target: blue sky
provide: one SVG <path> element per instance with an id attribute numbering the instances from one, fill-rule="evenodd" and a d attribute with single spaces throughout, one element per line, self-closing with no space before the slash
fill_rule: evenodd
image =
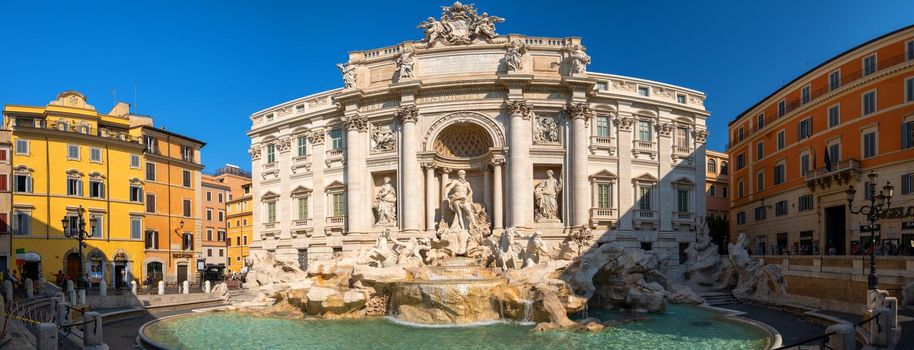
<path id="1" fill-rule="evenodd" d="M 376 48 L 423 36 L 415 26 L 428 16 L 438 16 L 448 0 L 387 2 L 223 1 L 5 1 L 0 4 L 2 19 L 0 34 L 0 104 L 44 105 L 60 91 L 81 90 L 100 111 L 108 111 L 117 99 L 132 103 L 137 86 L 136 112 L 155 116 L 157 125 L 208 142 L 202 155 L 208 172 L 230 162 L 249 169 L 247 129 L 251 112 L 285 101 L 342 85 L 335 64 L 346 60 L 348 51 Z M 581 36 L 594 62 L 588 70 L 655 80 L 700 90 L 708 94 L 707 107 L 711 112 L 709 149 L 723 150 L 727 121 L 800 74 L 843 51 L 882 34 L 914 23 L 914 1 L 720 1 L 698 2 L 668 1 L 475 1 L 477 9 L 508 19 L 498 26 L 498 32 L 548 36 Z"/>

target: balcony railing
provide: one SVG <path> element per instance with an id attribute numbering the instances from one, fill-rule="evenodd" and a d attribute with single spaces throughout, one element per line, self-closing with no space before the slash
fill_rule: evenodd
<path id="1" fill-rule="evenodd" d="M 310 153 L 309 155 L 301 156 L 297 156 L 292 158 L 292 162 L 293 164 L 297 164 L 306 163 L 311 161 L 311 158 Z"/>
<path id="2" fill-rule="evenodd" d="M 680 222 L 691 222 L 692 220 L 692 215 L 694 215 L 690 212 L 684 212 L 677 211 L 673 212 L 673 221 Z"/>
<path id="3" fill-rule="evenodd" d="M 298 228 L 310 226 L 311 225 L 311 221 L 310 217 L 305 219 L 298 219 L 293 221 L 292 223 L 294 228 Z"/>
<path id="4" fill-rule="evenodd" d="M 278 163 L 278 162 L 273 161 L 275 162 L 264 163 L 261 167 L 265 170 L 269 170 L 277 167 Z"/>
<path id="5" fill-rule="evenodd" d="M 591 139 L 591 143 L 596 146 L 603 147 L 608 147 L 613 146 L 614 142 L 614 138 L 610 137 L 596 136 L 592 136 Z"/>
<path id="6" fill-rule="evenodd" d="M 688 156 L 692 154 L 692 149 L 689 147 L 677 146 L 673 146 L 673 151 L 674 155 L 681 156 Z"/>
<path id="7" fill-rule="evenodd" d="M 833 163 L 830 170 L 825 167 L 808 171 L 805 176 L 807 182 L 816 180 L 835 175 L 851 173 L 859 171 L 859 161 L 855 159 L 850 159 L 841 161 Z"/>
<path id="8" fill-rule="evenodd" d="M 634 215 L 635 219 L 644 220 L 656 220 L 657 218 L 657 211 L 655 210 L 634 210 Z"/>
<path id="9" fill-rule="evenodd" d="M 344 150 L 342 149 L 333 149 L 326 151 L 327 157 L 330 158 L 338 158 L 343 156 Z"/>
<path id="10" fill-rule="evenodd" d="M 345 216 L 331 216 L 326 218 L 326 222 L 328 226 L 343 226 L 345 222 Z"/>
<path id="11" fill-rule="evenodd" d="M 276 227 L 276 223 L 274 222 L 272 223 L 264 223 L 263 225 L 264 229 L 274 229 Z"/>
<path id="12" fill-rule="evenodd" d="M 633 146 L 636 150 L 640 150 L 655 151 L 656 149 L 656 143 L 651 141 L 646 141 L 634 140 L 633 142 Z"/>

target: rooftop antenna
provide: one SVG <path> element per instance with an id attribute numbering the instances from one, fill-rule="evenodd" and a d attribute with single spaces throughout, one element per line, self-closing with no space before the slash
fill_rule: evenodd
<path id="1" fill-rule="evenodd" d="M 138 82 L 136 81 L 134 81 L 134 97 L 133 110 L 134 114 L 137 114 L 138 100 L 138 92 L 137 94 L 138 88 Z"/>

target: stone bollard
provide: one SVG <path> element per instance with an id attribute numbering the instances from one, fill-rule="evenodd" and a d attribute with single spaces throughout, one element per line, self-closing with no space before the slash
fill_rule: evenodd
<path id="1" fill-rule="evenodd" d="M 131 286 L 131 291 L 132 295 L 136 296 L 138 293 L 137 289 L 138 287 L 137 283 L 136 281 L 132 281 L 130 282 Z"/>
<path id="2" fill-rule="evenodd" d="M 207 294 L 211 293 L 211 283 L 208 279 L 204 284 L 204 290 Z"/>
<path id="3" fill-rule="evenodd" d="M 75 290 L 71 289 L 70 288 L 67 292 L 67 302 L 71 305 L 77 305 L 77 295 Z"/>
<path id="4" fill-rule="evenodd" d="M 13 289 L 12 282 L 8 280 L 7 280 L 3 282 L 3 287 L 4 297 L 8 303 L 13 301 Z"/>
<path id="5" fill-rule="evenodd" d="M 102 335 L 102 317 L 100 313 L 96 312 L 87 312 L 84 316 L 84 320 L 93 320 L 87 323 L 82 326 L 83 336 L 83 349 L 108 349 L 107 345 L 103 342 Z"/>
<path id="6" fill-rule="evenodd" d="M 35 337 L 37 350 L 58 350 L 58 328 L 56 324 L 52 323 L 40 323 L 38 326 L 38 335 Z"/>
<path id="7" fill-rule="evenodd" d="M 27 278 L 25 281 L 26 289 L 26 295 L 28 299 L 32 299 L 34 296 L 34 284 L 31 278 Z"/>
<path id="8" fill-rule="evenodd" d="M 828 348 L 836 350 L 856 350 L 855 330 L 853 325 L 841 323 L 842 324 L 835 324 L 827 328 L 825 332 L 828 333 L 834 332 L 835 334 L 827 338 L 825 345 Z"/>
<path id="9" fill-rule="evenodd" d="M 185 294 L 189 294 L 189 281 L 185 280 L 182 284 L 182 293 Z"/>
<path id="10" fill-rule="evenodd" d="M 79 290 L 77 293 L 78 296 L 77 305 L 82 305 L 86 304 L 86 290 Z"/>
<path id="11" fill-rule="evenodd" d="M 57 324 L 63 324 L 68 323 L 67 315 L 68 311 L 66 310 L 68 310 L 65 303 L 61 302 L 57 303 L 56 310 L 56 314 Z"/>
<path id="12" fill-rule="evenodd" d="M 57 292 L 56 297 L 59 301 L 61 303 L 65 303 L 67 302 L 66 295 L 62 292 Z"/>
<path id="13" fill-rule="evenodd" d="M 66 283 L 66 289 L 65 289 L 67 292 L 71 290 L 74 290 L 74 284 L 72 280 L 67 280 Z"/>
<path id="14" fill-rule="evenodd" d="M 897 321 L 897 314 L 893 313 L 891 309 L 886 307 L 877 307 L 872 313 L 878 317 L 869 323 L 870 337 L 868 344 L 869 345 L 881 348 L 888 348 L 893 346 L 895 342 L 895 325 Z"/>
<path id="15" fill-rule="evenodd" d="M 43 294 L 46 282 L 46 280 L 44 277 L 40 277 L 39 279 L 39 283 L 38 287 L 36 291 L 38 295 L 44 296 Z"/>
<path id="16" fill-rule="evenodd" d="M 165 286 L 164 281 L 159 281 L 158 284 L 158 294 L 160 295 L 164 295 L 165 293 Z"/>
<path id="17" fill-rule="evenodd" d="M 103 280 L 102 279 L 99 283 L 99 295 L 100 297 L 104 297 L 107 296 L 107 283 Z"/>

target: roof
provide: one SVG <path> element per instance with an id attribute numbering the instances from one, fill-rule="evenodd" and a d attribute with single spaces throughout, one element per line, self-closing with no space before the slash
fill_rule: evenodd
<path id="1" fill-rule="evenodd" d="M 740 120 L 748 113 L 753 110 L 798 81 L 807 77 L 819 69 L 835 61 L 856 51 L 861 48 L 888 37 L 907 30 L 914 28 L 914 25 L 910 25 L 885 34 L 865 42 L 843 52 L 807 71 L 784 85 L 742 112 L 735 118 L 728 123 L 728 126 Z"/>
<path id="2" fill-rule="evenodd" d="M 196 143 L 200 144 L 201 149 L 207 144 L 204 142 L 196 139 L 180 134 L 175 133 L 164 129 L 151 126 L 142 126 L 142 128 L 152 130 L 164 134 L 171 136 L 180 138 Z"/>

